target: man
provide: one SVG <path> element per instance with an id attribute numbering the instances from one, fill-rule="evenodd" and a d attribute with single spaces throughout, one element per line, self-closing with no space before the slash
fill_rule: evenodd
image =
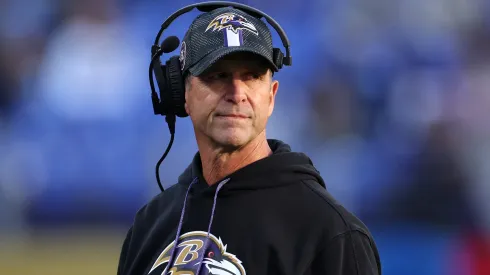
<path id="1" fill-rule="evenodd" d="M 304 154 L 293 152 L 286 143 L 266 138 L 266 124 L 273 111 L 279 84 L 272 76 L 278 69 L 272 59 L 272 41 L 270 32 L 264 22 L 242 11 L 230 8 L 220 8 L 197 17 L 183 40 L 181 55 L 182 69 L 186 77 L 185 108 L 192 121 L 199 151 L 189 166 L 179 178 L 178 183 L 156 197 L 139 211 L 123 245 L 118 270 L 118 275 L 155 274 L 293 274 L 368 275 L 381 273 L 379 256 L 373 239 L 365 225 L 340 205 L 327 193 L 324 182 L 308 157 Z M 215 19 L 225 17 L 240 20 L 240 32 L 232 27 L 227 28 Z M 226 46 L 233 38 L 224 39 L 230 30 L 241 37 L 232 48 Z"/>

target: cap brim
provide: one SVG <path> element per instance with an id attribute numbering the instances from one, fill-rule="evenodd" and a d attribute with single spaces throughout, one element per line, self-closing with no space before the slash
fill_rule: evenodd
<path id="1" fill-rule="evenodd" d="M 198 62 L 194 65 L 189 68 L 189 72 L 194 76 L 198 76 L 201 74 L 223 57 L 233 53 L 244 52 L 254 53 L 263 58 L 270 64 L 272 70 L 277 72 L 278 70 L 277 66 L 275 65 L 273 61 L 269 59 L 269 57 L 265 55 L 257 49 L 250 47 L 240 46 L 235 47 L 228 47 L 220 48 L 210 53 L 204 57 Z"/>

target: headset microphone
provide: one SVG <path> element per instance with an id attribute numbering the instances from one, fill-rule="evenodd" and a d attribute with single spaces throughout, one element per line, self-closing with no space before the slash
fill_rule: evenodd
<path id="1" fill-rule="evenodd" d="M 179 47 L 180 43 L 180 41 L 178 37 L 174 36 L 171 36 L 167 38 L 161 43 L 161 49 L 163 53 L 168 53 L 172 52 Z"/>

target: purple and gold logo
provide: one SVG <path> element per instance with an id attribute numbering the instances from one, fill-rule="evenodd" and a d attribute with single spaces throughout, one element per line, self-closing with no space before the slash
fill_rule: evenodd
<path id="1" fill-rule="evenodd" d="M 206 250 L 204 247 L 208 233 L 201 231 L 193 231 L 180 236 L 173 262 L 167 274 L 175 275 L 179 274 L 194 275 L 209 275 L 213 274 L 218 275 L 222 274 L 237 275 L 246 275 L 245 270 L 240 261 L 236 256 L 226 251 L 228 245 L 224 245 L 221 239 L 210 234 Z M 175 243 L 173 242 L 167 246 L 156 260 L 149 273 L 150 274 L 160 267 L 168 265 L 170 254 Z M 202 265 L 200 274 L 196 274 L 200 264 Z M 204 256 L 201 264 L 200 259 L 204 252 Z M 165 271 L 162 267 L 160 272 Z"/>
<path id="2" fill-rule="evenodd" d="M 246 18 L 240 15 L 233 13 L 223 13 L 212 20 L 207 27 L 205 31 L 206 33 L 208 30 L 215 31 L 223 31 L 224 35 L 224 46 L 228 47 L 243 46 L 244 42 L 243 32 L 246 31 L 250 32 L 258 36 L 258 32 L 255 26 L 249 22 Z"/>
<path id="3" fill-rule="evenodd" d="M 240 15 L 233 13 L 223 13 L 212 20 L 207 27 L 205 31 L 206 32 L 211 29 L 214 31 L 219 31 L 225 29 L 238 33 L 239 30 L 246 30 L 258 35 L 258 32 L 255 26 L 249 22 L 246 18 Z"/>

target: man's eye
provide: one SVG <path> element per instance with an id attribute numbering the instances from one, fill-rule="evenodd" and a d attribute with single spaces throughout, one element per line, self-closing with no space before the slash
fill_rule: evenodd
<path id="1" fill-rule="evenodd" d="M 262 75 L 258 73 L 254 72 L 250 72 L 246 75 L 249 76 L 246 78 L 257 80 L 257 79 L 261 79 Z"/>
<path id="2" fill-rule="evenodd" d="M 215 72 L 217 73 L 213 73 L 208 76 L 208 78 L 214 80 L 223 79 L 227 77 L 227 73 L 223 72 Z"/>

